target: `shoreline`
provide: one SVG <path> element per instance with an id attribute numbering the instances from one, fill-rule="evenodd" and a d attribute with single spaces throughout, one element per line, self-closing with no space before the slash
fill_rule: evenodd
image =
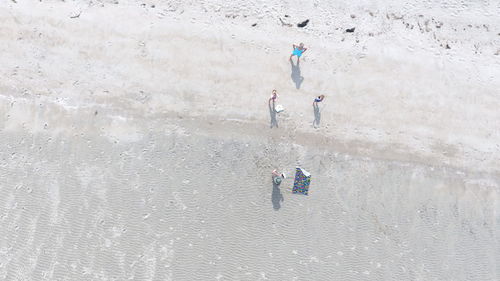
<path id="1" fill-rule="evenodd" d="M 329 149 L 334 152 L 362 158 L 370 158 L 383 161 L 395 161 L 409 164 L 413 163 L 430 167 L 442 167 L 451 169 L 461 173 L 465 173 L 499 179 L 500 175 L 500 167 L 489 166 L 485 165 L 467 166 L 473 164 L 456 165 L 452 164 L 461 158 L 461 154 L 454 158 L 453 155 L 448 156 L 446 152 L 440 155 L 433 153 L 424 155 L 420 152 L 412 152 L 410 147 L 395 143 L 380 143 L 358 140 L 337 139 L 330 134 L 324 134 L 323 130 L 302 130 L 288 117 L 283 119 L 279 128 L 269 129 L 269 125 L 258 120 L 249 121 L 241 119 L 222 118 L 218 115 L 204 115 L 203 121 L 198 114 L 190 116 L 185 112 L 151 113 L 146 117 L 134 112 L 133 108 L 125 111 L 121 109 L 107 107 L 103 104 L 94 104 L 87 107 L 69 106 L 39 100 L 39 107 L 44 106 L 44 116 L 51 116 L 52 120 L 62 119 L 76 121 L 80 118 L 88 119 L 85 126 L 79 130 L 73 125 L 72 133 L 65 130 L 70 123 L 60 124 L 55 121 L 49 121 L 43 117 L 35 122 L 25 122 L 21 124 L 26 128 L 21 132 L 32 134 L 39 132 L 51 134 L 55 137 L 60 138 L 64 135 L 69 136 L 76 134 L 83 134 L 97 132 L 99 136 L 105 136 L 107 131 L 111 137 L 114 126 L 118 133 L 130 130 L 137 135 L 144 135 L 147 131 L 161 133 L 170 130 L 182 132 L 194 132 L 199 135 L 205 135 L 209 137 L 229 139 L 264 139 L 273 141 L 278 145 L 297 145 Z M 9 119 L 16 120 L 16 113 L 34 111 L 33 105 L 24 104 L 20 98 L 13 98 L 15 100 L 9 110 Z M 21 121 L 14 122 L 4 119 L 4 133 L 17 132 L 11 128 L 20 127 Z M 109 140 L 121 141 L 122 136 L 124 142 L 139 141 L 141 139 L 127 140 L 127 136 L 118 134 Z M 44 129 L 45 124 L 50 127 L 48 131 Z M 14 105 L 23 109 L 13 109 Z"/>

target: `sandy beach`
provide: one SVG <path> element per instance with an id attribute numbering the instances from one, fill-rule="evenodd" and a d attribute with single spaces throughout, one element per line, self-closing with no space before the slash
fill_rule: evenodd
<path id="1" fill-rule="evenodd" d="M 500 3 L 493 1 L 430 1 L 410 3 L 399 1 L 177 1 L 11 1 L 0 1 L 0 280 L 453 280 L 494 281 L 500 278 Z M 294 169 L 299 166 L 312 173 L 309 196 L 292 194 Z M 303 42 L 307 48 L 299 63 L 288 61 L 293 45 Z M 284 111 L 276 115 L 267 102 L 274 88 Z M 272 184 L 271 171 L 277 169 L 289 175 L 278 188 Z M 323 93 L 326 99 L 313 108 L 313 99 Z M 309 20 L 304 28 L 296 25 Z"/>

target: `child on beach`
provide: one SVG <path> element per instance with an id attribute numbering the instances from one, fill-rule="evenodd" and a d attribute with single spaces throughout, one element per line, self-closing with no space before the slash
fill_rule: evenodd
<path id="1" fill-rule="evenodd" d="M 298 46 L 294 44 L 293 45 L 293 49 L 294 49 L 289 59 L 292 60 L 292 58 L 294 55 L 297 56 L 297 63 L 301 62 L 300 61 L 300 58 L 303 53 L 308 49 L 306 48 L 304 48 L 304 44 L 302 43 L 301 42 Z"/>
<path id="2" fill-rule="evenodd" d="M 285 174 L 284 173 L 278 174 L 276 169 L 272 171 L 272 179 L 274 184 L 279 185 L 281 184 L 282 180 L 286 178 Z"/>
<path id="3" fill-rule="evenodd" d="M 318 96 L 318 97 L 314 99 L 313 106 L 317 104 L 318 103 L 323 101 L 325 97 L 324 95 L 322 95 Z"/>

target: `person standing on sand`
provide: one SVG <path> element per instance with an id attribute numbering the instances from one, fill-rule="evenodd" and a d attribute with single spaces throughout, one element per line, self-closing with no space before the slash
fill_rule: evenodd
<path id="1" fill-rule="evenodd" d="M 325 97 L 324 95 L 322 95 L 318 96 L 318 97 L 314 99 L 313 106 L 318 105 L 316 104 L 323 101 Z"/>
<path id="2" fill-rule="evenodd" d="M 280 185 L 283 179 L 287 178 L 286 177 L 284 173 L 278 174 L 276 169 L 272 171 L 272 179 L 274 184 L 276 185 Z"/>
<path id="3" fill-rule="evenodd" d="M 294 44 L 293 45 L 293 51 L 291 55 L 290 56 L 289 60 L 291 61 L 293 56 L 297 56 L 297 65 L 300 61 L 300 58 L 303 53 L 308 49 L 306 48 L 304 48 L 304 44 L 302 43 L 301 42 L 298 46 Z"/>
<path id="4" fill-rule="evenodd" d="M 269 100 L 269 104 L 272 100 L 273 104 L 274 104 L 278 96 L 277 93 L 278 92 L 274 89 L 272 92 L 272 95 Z"/>

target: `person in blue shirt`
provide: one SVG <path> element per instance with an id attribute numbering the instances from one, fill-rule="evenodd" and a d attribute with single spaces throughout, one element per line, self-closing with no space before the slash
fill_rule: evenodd
<path id="1" fill-rule="evenodd" d="M 321 95 L 319 96 L 314 99 L 313 106 L 317 104 L 318 103 L 323 101 L 325 97 L 324 95 Z"/>
<path id="2" fill-rule="evenodd" d="M 306 48 L 304 48 L 304 44 L 302 43 L 301 42 L 298 46 L 294 44 L 293 45 L 293 51 L 291 55 L 290 54 L 290 59 L 291 61 L 293 56 L 297 56 L 297 63 L 301 62 L 300 61 L 300 58 L 303 53 L 308 49 Z"/>

